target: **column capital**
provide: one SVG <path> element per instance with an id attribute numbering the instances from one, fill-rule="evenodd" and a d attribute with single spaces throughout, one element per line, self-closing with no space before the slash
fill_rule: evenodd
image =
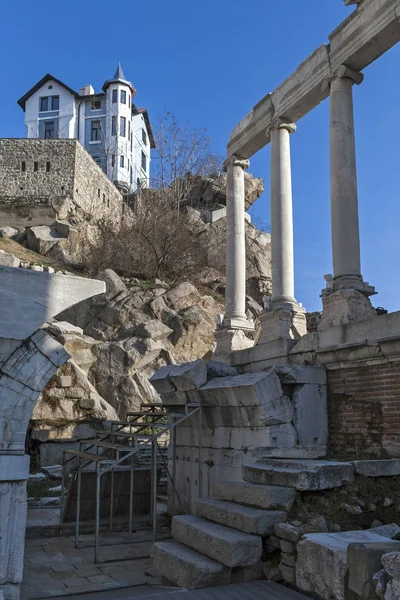
<path id="1" fill-rule="evenodd" d="M 250 161 L 247 159 L 245 159 L 232 155 L 225 160 L 223 164 L 223 170 L 225 173 L 228 169 L 228 167 L 240 167 L 244 170 L 248 169 L 250 165 Z"/>
<path id="2" fill-rule="evenodd" d="M 266 133 L 268 137 L 270 136 L 272 131 L 275 130 L 280 130 L 282 129 L 288 131 L 290 135 L 291 134 L 296 132 L 297 128 L 296 124 L 289 120 L 280 118 L 278 118 L 273 120 L 268 128 L 267 127 Z"/>
<path id="3" fill-rule="evenodd" d="M 345 65 L 341 65 L 336 71 L 334 77 L 335 78 L 348 78 L 352 80 L 355 84 L 359 85 L 363 82 L 364 78 L 363 74 L 357 71 L 351 69 Z"/>

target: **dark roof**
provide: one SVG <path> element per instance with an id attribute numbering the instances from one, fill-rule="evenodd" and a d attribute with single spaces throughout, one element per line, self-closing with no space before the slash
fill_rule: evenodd
<path id="1" fill-rule="evenodd" d="M 149 117 L 148 112 L 146 108 L 137 108 L 133 106 L 133 113 L 136 114 L 142 114 L 144 118 L 147 130 L 149 136 L 150 146 L 152 148 L 156 148 L 154 137 Z"/>
<path id="2" fill-rule="evenodd" d="M 103 86 L 102 88 L 105 92 L 112 83 L 117 83 L 117 82 L 125 84 L 130 87 L 130 88 L 132 92 L 132 96 L 134 96 L 136 92 L 136 90 L 131 82 L 126 79 L 125 75 L 121 66 L 121 64 L 119 64 L 116 70 L 112 79 L 106 81 Z"/>
<path id="3" fill-rule="evenodd" d="M 114 79 L 118 80 L 118 79 L 126 81 L 126 78 L 121 65 L 120 62 L 116 71 L 115 70 Z"/>
<path id="4" fill-rule="evenodd" d="M 72 94 L 76 97 L 79 97 L 79 94 L 74 90 L 68 86 L 58 79 L 54 77 L 50 74 L 47 74 L 36 84 L 24 95 L 18 100 L 18 103 L 25 112 L 26 101 L 37 91 L 45 84 L 49 81 L 53 81 L 61 86 Z"/>

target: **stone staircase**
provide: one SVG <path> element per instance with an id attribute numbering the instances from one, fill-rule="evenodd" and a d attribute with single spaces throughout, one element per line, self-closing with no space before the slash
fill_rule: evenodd
<path id="1" fill-rule="evenodd" d="M 246 582 L 263 578 L 264 540 L 273 534 L 275 524 L 286 522 L 287 513 L 293 505 L 297 491 L 330 489 L 352 482 L 355 472 L 349 463 L 317 460 L 264 459 L 252 465 L 243 467 L 243 482 L 217 482 L 213 489 L 213 498 L 201 499 L 195 501 L 193 515 L 175 516 L 172 521 L 172 536 L 175 541 L 159 542 L 153 546 L 152 554 L 156 570 L 170 582 L 178 586 L 191 589 L 233 583 Z"/>

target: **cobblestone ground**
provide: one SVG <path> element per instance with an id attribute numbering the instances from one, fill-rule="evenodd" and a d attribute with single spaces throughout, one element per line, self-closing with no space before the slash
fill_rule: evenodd
<path id="1" fill-rule="evenodd" d="M 148 532 L 140 531 L 133 536 L 134 543 L 129 543 L 128 534 L 115 534 L 105 533 L 101 534 L 101 542 L 109 545 L 101 546 L 100 557 L 102 561 L 111 561 L 95 565 L 93 547 L 94 535 L 81 535 L 80 549 L 75 549 L 73 536 L 30 539 L 26 540 L 24 575 L 20 598 L 27 600 L 95 591 L 143 585 L 158 585 L 162 582 L 159 577 L 153 574 L 151 558 L 149 558 L 152 542 Z M 162 537 L 166 538 L 170 535 L 166 533 Z"/>

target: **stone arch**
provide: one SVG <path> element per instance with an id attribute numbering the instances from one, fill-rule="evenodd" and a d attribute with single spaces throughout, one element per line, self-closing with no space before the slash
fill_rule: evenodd
<path id="1" fill-rule="evenodd" d="M 25 440 L 28 424 L 36 403 L 42 391 L 61 365 L 69 359 L 69 355 L 62 346 L 40 327 L 57 314 L 79 302 L 105 291 L 105 283 L 80 277 L 43 273 L 29 270 L 0 267 L 0 482 L 0 600 L 18 600 L 20 584 L 22 580 L 27 509 L 26 486 L 29 473 L 29 457 L 25 455 Z"/>

